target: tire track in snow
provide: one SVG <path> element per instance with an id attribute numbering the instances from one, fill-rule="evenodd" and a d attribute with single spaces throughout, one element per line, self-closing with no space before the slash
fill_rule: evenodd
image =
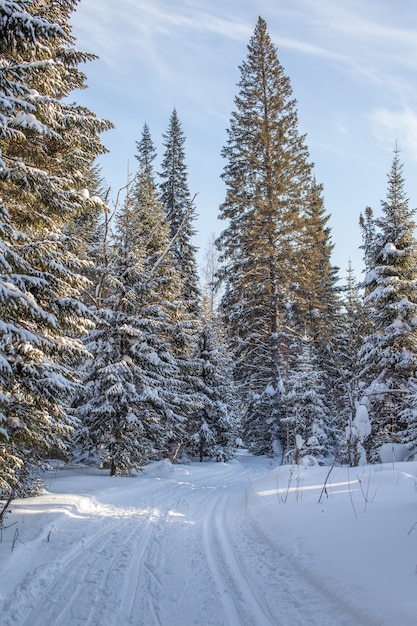
<path id="1" fill-rule="evenodd" d="M 218 580 L 218 587 L 229 624 L 243 626 L 304 626 L 308 624 L 312 626 L 357 626 L 361 625 L 376 626 L 374 621 L 330 593 L 287 555 L 278 550 L 262 533 L 247 509 L 244 486 L 237 476 L 231 487 L 218 498 L 213 498 L 210 508 L 204 523 L 204 539 L 207 556 L 214 578 Z M 239 483 L 242 488 L 237 490 Z"/>
<path id="2" fill-rule="evenodd" d="M 30 626 L 36 624 L 27 617 L 48 598 L 57 578 L 61 577 L 63 572 L 70 571 L 76 564 L 86 554 L 110 532 L 118 528 L 122 522 L 118 520 L 110 519 L 104 527 L 101 523 L 99 529 L 87 538 L 83 535 L 80 541 L 77 537 L 77 548 L 71 551 L 59 560 L 60 556 L 59 550 L 54 553 L 53 561 L 44 566 L 39 566 L 29 571 L 22 582 L 6 605 L 7 611 L 11 611 L 9 605 L 16 606 L 13 620 L 6 622 L 5 626 L 15 626 L 20 623 Z M 55 528 L 53 541 L 57 541 L 58 532 Z M 15 621 L 23 614 L 20 622 Z M 81 520 L 80 524 L 86 524 L 85 520 Z M 38 598 L 41 592 L 42 599 Z"/>
<path id="3" fill-rule="evenodd" d="M 159 507 L 160 515 L 153 525 L 152 534 L 144 552 L 141 569 L 143 578 L 142 599 L 140 606 L 143 618 L 140 622 L 134 621 L 134 615 L 138 615 L 138 602 L 134 600 L 132 611 L 132 624 L 143 626 L 170 626 L 177 623 L 185 626 L 193 620 L 198 612 L 198 606 L 205 591 L 201 587 L 201 562 L 195 556 L 201 542 L 200 531 L 201 525 L 195 523 L 195 517 L 201 506 L 202 495 L 193 483 L 183 483 L 174 490 L 175 497 L 164 498 Z M 140 599 L 139 588 L 135 595 Z M 195 563 L 190 562 L 195 558 Z"/>
<path id="4" fill-rule="evenodd" d="M 316 584 L 288 554 L 273 546 L 252 516 L 244 494 L 256 472 L 247 472 L 244 464 L 232 464 L 227 467 L 213 465 L 208 476 L 206 467 L 179 467 L 167 483 L 147 484 L 106 494 L 117 501 L 114 505 L 104 505 L 96 511 L 97 515 L 73 519 L 64 518 L 64 523 L 59 526 L 63 542 L 54 534 L 52 543 L 41 543 L 43 565 L 29 570 L 14 599 L 8 601 L 4 626 L 200 626 L 303 626 L 349 626 L 370 623 L 356 617 Z M 68 537 L 76 535 L 76 545 L 71 548 Z M 134 498 L 136 505 L 125 507 Z"/>
<path id="5" fill-rule="evenodd" d="M 168 511 L 162 512 L 160 507 L 158 507 L 158 515 L 153 521 L 149 519 L 148 526 L 148 539 L 141 552 L 137 561 L 138 566 L 135 575 L 135 583 L 130 590 L 130 601 L 127 592 L 126 597 L 129 603 L 128 620 L 127 624 L 132 624 L 144 626 L 149 623 L 157 626 L 161 626 L 159 595 L 161 583 L 153 554 L 155 544 L 159 546 L 159 538 L 161 531 L 161 527 L 166 524 Z M 165 496 L 164 505 L 169 507 L 172 500 Z"/>
<path id="6" fill-rule="evenodd" d="M 124 609 L 119 614 L 118 626 L 130 624 L 137 626 L 161 626 L 165 623 L 162 615 L 163 609 L 163 602 L 166 598 L 166 570 L 169 565 L 167 558 L 169 551 L 170 533 L 170 519 L 173 511 L 177 510 L 182 498 L 178 498 L 178 491 L 168 484 L 153 500 L 152 514 L 142 523 L 143 528 L 140 542 L 132 551 L 132 555 L 128 569 L 123 568 L 124 580 L 120 595 L 117 600 L 118 605 Z"/>
<path id="7" fill-rule="evenodd" d="M 249 578 L 242 567 L 240 560 L 237 556 L 232 547 L 226 521 L 226 512 L 230 496 L 226 494 L 214 499 L 204 522 L 204 539 L 206 554 L 213 576 L 217 583 L 223 606 L 230 624 L 238 624 L 242 626 L 276 626 L 276 620 L 265 602 L 264 598 L 259 598 L 253 584 L 253 579 Z"/>
<path id="8" fill-rule="evenodd" d="M 143 602 L 147 592 L 146 589 L 144 566 L 145 556 L 149 545 L 153 536 L 153 519 L 157 514 L 154 508 L 153 515 L 149 516 L 146 524 L 142 523 L 143 529 L 140 540 L 132 551 L 132 556 L 129 567 L 124 571 L 124 579 L 120 595 L 119 603 L 122 608 L 125 607 L 123 620 L 118 621 L 121 624 L 140 624 L 145 623 L 140 616 L 144 611 Z M 155 618 L 157 621 L 157 616 L 151 611 Z"/>
<path id="9" fill-rule="evenodd" d="M 56 626 L 81 623 L 89 625 L 101 623 L 95 620 L 95 613 L 100 612 L 103 590 L 107 591 L 105 583 L 117 560 L 122 558 L 123 550 L 131 543 L 134 536 L 139 530 L 137 524 L 133 525 L 125 520 L 119 520 L 114 524 L 109 524 L 108 519 L 103 524 L 103 528 L 85 543 L 82 548 L 76 551 L 70 558 L 64 559 L 64 564 L 55 572 L 53 581 L 47 588 L 42 590 L 42 595 L 26 616 L 22 626 L 44 626 L 50 624 Z"/>

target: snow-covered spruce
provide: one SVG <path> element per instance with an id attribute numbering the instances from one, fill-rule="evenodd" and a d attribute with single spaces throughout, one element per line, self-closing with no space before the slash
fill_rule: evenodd
<path id="1" fill-rule="evenodd" d="M 79 64 L 94 57 L 75 50 L 68 20 L 77 3 L 73 1 L 41 5 L 25 0 L 15 1 L 1 0 L 0 5 L 0 177 L 2 202 L 0 219 L 1 251 L 0 350 L 1 354 L 0 437 L 0 490 L 24 492 L 31 488 L 32 471 L 47 454 L 64 455 L 74 424 L 68 406 L 76 380 L 74 367 L 84 350 L 79 338 L 89 326 L 86 309 L 80 303 L 80 293 L 86 285 L 81 273 L 82 265 L 71 252 L 71 243 L 61 230 L 64 220 L 82 208 L 84 200 L 77 191 L 85 186 L 84 177 L 95 157 L 104 151 L 98 134 L 111 126 L 108 122 L 99 120 L 88 109 L 69 102 L 68 97 L 72 91 L 85 85 L 85 76 L 78 68 Z"/>

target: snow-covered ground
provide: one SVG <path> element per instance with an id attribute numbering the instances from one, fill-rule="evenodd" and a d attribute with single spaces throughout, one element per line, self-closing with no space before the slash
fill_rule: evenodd
<path id="1" fill-rule="evenodd" d="M 5 525 L 17 522 L 3 531 L 0 547 L 0 623 L 4 626 L 130 626 L 303 626 L 376 625 L 405 626 L 417 624 L 417 462 L 388 464 L 350 469 L 317 467 L 277 467 L 273 460 L 242 455 L 230 463 L 209 463 L 171 466 L 168 462 L 152 464 L 137 478 L 111 478 L 87 468 L 63 468 L 46 475 L 46 492 L 41 497 L 14 501 Z"/>

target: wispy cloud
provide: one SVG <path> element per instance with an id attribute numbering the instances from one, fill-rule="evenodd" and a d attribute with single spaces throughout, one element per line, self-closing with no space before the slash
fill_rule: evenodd
<path id="1" fill-rule="evenodd" d="M 303 0 L 306 12 L 311 20 L 312 29 L 329 40 L 333 36 L 340 47 L 353 40 L 358 46 L 363 41 L 368 48 L 370 43 L 378 47 L 378 53 L 382 49 L 390 48 L 392 44 L 402 50 L 407 48 L 417 51 L 416 31 L 412 19 L 417 17 L 416 9 L 410 5 L 410 23 L 402 16 L 400 28 L 395 22 L 395 17 L 401 14 L 402 7 L 394 6 L 389 2 L 382 2 L 378 0 L 346 0 L 342 3 L 331 0 Z M 355 48 L 351 48 L 351 54 L 355 57 Z"/>
<path id="2" fill-rule="evenodd" d="M 247 0 L 228 2 L 226 6 L 201 0 L 173 2 L 166 0 L 142 0 L 138 5 L 137 0 L 101 0 L 98 7 L 96 0 L 82 0 L 82 19 L 78 20 L 76 14 L 73 20 L 79 32 L 84 32 L 86 39 L 106 63 L 116 66 L 116 57 L 133 56 L 144 64 L 156 63 L 155 72 L 166 51 L 175 48 L 187 51 L 194 50 L 198 59 L 206 38 L 234 42 L 247 42 L 253 31 L 255 15 L 253 4 Z M 389 22 L 389 15 L 383 12 L 390 3 L 384 2 L 379 11 L 379 3 L 374 0 L 346 0 L 342 3 L 331 0 L 300 0 L 294 5 L 293 0 L 283 0 L 278 3 L 262 0 L 259 9 L 265 11 L 265 19 L 272 24 L 271 33 L 278 46 L 295 51 L 305 56 L 331 60 L 357 69 L 359 75 L 372 70 L 376 73 L 385 63 L 388 69 L 398 64 L 417 70 L 417 39 L 416 30 L 405 26 L 401 28 Z M 113 34 L 123 33 L 122 37 Z"/>
<path id="3" fill-rule="evenodd" d="M 254 26 L 232 16 L 219 15 L 214 11 L 201 7 L 196 3 L 190 4 L 186 2 L 176 3 L 154 0 L 142 0 L 138 6 L 137 0 L 120 0 L 116 3 L 112 0 L 101 0 L 99 8 L 93 0 L 83 0 L 83 18 L 78 21 L 76 13 L 72 21 L 77 25 L 78 30 L 90 33 L 90 38 L 110 52 L 116 48 L 119 49 L 121 45 L 134 44 L 134 48 L 125 49 L 130 55 L 137 50 L 146 49 L 152 41 L 157 41 L 161 36 L 173 40 L 182 41 L 185 46 L 187 42 L 184 36 L 191 36 L 211 35 L 228 39 L 241 41 L 247 40 Z M 116 32 L 123 32 L 123 37 L 111 35 Z M 124 30 L 119 30 L 122 25 Z"/>
<path id="4" fill-rule="evenodd" d="M 377 140 L 388 149 L 392 150 L 397 142 L 400 150 L 407 156 L 417 162 L 417 112 L 407 107 L 400 111 L 394 111 L 383 108 L 379 108 L 374 111 L 370 117 L 372 131 Z"/>
<path id="5" fill-rule="evenodd" d="M 123 0 L 127 4 L 132 5 L 132 13 L 138 16 L 137 24 L 139 28 L 144 27 L 154 33 L 162 33 L 174 36 L 185 31 L 195 34 L 207 34 L 241 41 L 246 40 L 251 33 L 253 27 L 235 17 L 220 16 L 214 11 L 202 7 L 198 7 L 198 3 L 185 3 L 181 6 L 166 2 L 157 2 L 149 0 L 141 3 L 141 10 L 138 14 L 136 0 Z M 179 29 L 173 32 L 172 28 Z"/>
<path id="6" fill-rule="evenodd" d="M 277 36 L 276 42 L 280 48 L 286 48 L 307 55 L 331 60 L 347 62 L 348 60 L 346 56 L 330 49 L 325 47 L 312 44 L 299 39 L 294 39 Z"/>
<path id="7" fill-rule="evenodd" d="M 297 3 L 300 21 L 305 23 L 304 33 L 306 38 L 296 46 L 300 52 L 339 61 L 358 73 L 358 77 L 365 74 L 377 76 L 393 73 L 396 68 L 417 71 L 417 5 L 411 2 L 393 5 L 389 1 L 373 0 L 345 0 L 339 3 L 332 0 L 300 0 Z M 299 32 L 300 23 L 293 27 Z"/>

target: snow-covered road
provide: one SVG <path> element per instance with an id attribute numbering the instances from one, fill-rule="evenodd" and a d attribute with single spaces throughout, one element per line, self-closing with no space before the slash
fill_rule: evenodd
<path id="1" fill-rule="evenodd" d="M 3 532 L 1 574 L 1 600 L 0 619 L 2 626 L 193 626 L 344 626 L 376 623 L 342 603 L 301 570 L 293 559 L 275 548 L 259 527 L 248 506 L 248 494 L 252 482 L 272 469 L 268 461 L 243 456 L 228 464 L 199 464 L 172 466 L 167 462 L 155 464 L 137 478 L 111 478 L 77 470 L 62 470 L 46 479 L 47 493 L 39 498 L 15 501 L 9 521 L 18 522 Z M 14 539 L 13 553 L 9 547 Z"/>

